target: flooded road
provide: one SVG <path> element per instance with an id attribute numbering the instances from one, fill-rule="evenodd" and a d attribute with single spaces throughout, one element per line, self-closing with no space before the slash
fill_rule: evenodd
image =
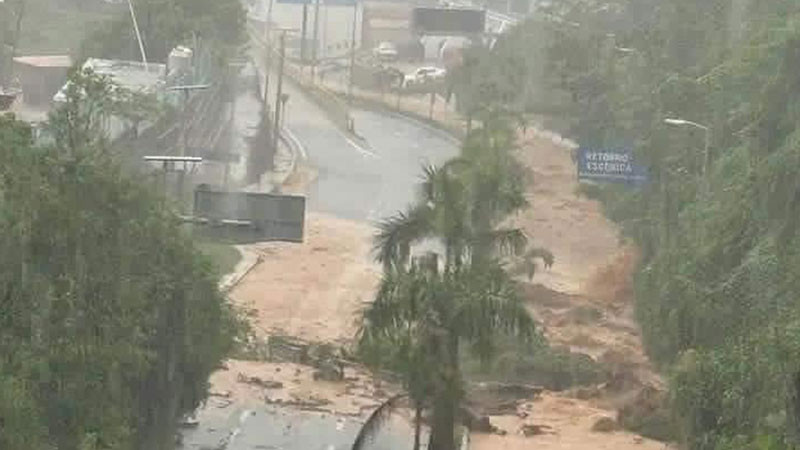
<path id="1" fill-rule="evenodd" d="M 356 142 L 345 134 L 317 105 L 288 80 L 283 85 L 283 92 L 288 95 L 283 124 L 302 146 L 305 162 L 317 175 L 307 190 L 308 212 L 324 213 L 337 219 L 347 219 L 373 223 L 403 209 L 413 197 L 424 166 L 443 162 L 458 154 L 458 142 L 439 131 L 402 117 L 359 110 L 352 111 L 358 132 L 366 142 Z M 196 450 L 348 450 L 359 430 L 363 419 L 326 413 L 308 412 L 289 407 L 275 407 L 255 401 L 246 406 L 212 397 L 206 406 L 198 411 L 196 428 L 184 429 L 182 448 Z M 249 65 L 241 70 L 234 112 L 235 135 L 233 144 L 242 158 L 230 168 L 232 179 L 241 179 L 245 173 L 248 137 L 253 135 L 259 119 L 261 101 L 253 93 L 255 85 L 253 67 Z M 366 448 L 380 450 L 405 450 L 411 448 L 413 433 L 407 423 L 398 418 L 381 431 L 379 440 Z M 271 83 L 269 95 L 270 104 L 274 103 L 275 83 Z"/>
<path id="2" fill-rule="evenodd" d="M 316 171 L 317 177 L 308 188 L 308 211 L 328 214 L 333 217 L 373 223 L 404 208 L 414 195 L 423 166 L 442 162 L 458 153 L 458 142 L 439 131 L 402 117 L 361 110 L 353 111 L 359 133 L 367 143 L 355 142 L 344 133 L 304 94 L 290 83 L 284 83 L 284 90 L 289 96 L 286 108 L 285 125 L 302 145 L 307 164 Z M 216 399 L 212 398 L 207 406 L 198 413 L 199 424 L 196 428 L 183 430 L 183 448 L 202 450 L 348 450 L 361 426 L 361 419 L 327 413 L 306 412 L 287 407 L 277 408 L 267 405 L 246 409 L 235 404 L 228 405 L 212 404 Z M 237 97 L 234 122 L 237 133 L 236 148 L 244 148 L 258 121 L 259 101 L 247 86 L 253 75 L 249 66 L 240 73 L 240 81 L 243 85 Z M 396 423 L 381 432 L 380 440 L 369 445 L 368 449 L 387 450 L 405 450 L 412 447 L 412 432 L 406 423 Z M 239 164 L 233 165 L 231 175 L 235 178 L 243 177 L 246 152 L 239 152 L 242 157 Z"/>
<path id="3" fill-rule="evenodd" d="M 203 422 L 198 428 L 184 432 L 183 448 L 197 450 L 345 450 L 350 448 L 362 424 L 348 417 L 339 417 L 330 414 L 266 407 L 261 409 L 246 409 L 233 411 L 222 426 L 215 427 Z M 410 429 L 397 421 L 389 425 L 381 434 L 380 438 L 367 446 L 372 450 L 395 450 L 412 448 Z"/>

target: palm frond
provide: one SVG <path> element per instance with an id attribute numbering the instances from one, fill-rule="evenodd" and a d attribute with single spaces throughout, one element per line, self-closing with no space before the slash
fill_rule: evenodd
<path id="1" fill-rule="evenodd" d="M 368 441 L 373 440 L 377 435 L 383 426 L 397 409 L 401 403 L 407 396 L 407 394 L 399 394 L 390 398 L 378 407 L 370 416 L 361 428 L 350 450 L 364 450 Z"/>
<path id="2" fill-rule="evenodd" d="M 373 249 L 376 254 L 376 260 L 388 268 L 394 265 L 405 265 L 410 255 L 410 249 L 414 242 L 423 239 L 432 232 L 432 209 L 427 205 L 411 206 L 406 212 L 400 212 L 378 224 L 378 231 L 374 239 L 374 245 Z"/>
<path id="3" fill-rule="evenodd" d="M 545 268 L 549 269 L 555 263 L 555 256 L 548 250 L 541 247 L 535 247 L 528 250 L 522 258 L 514 265 L 513 270 L 515 274 L 525 274 L 530 282 L 537 272 L 539 267 L 539 260 L 544 264 Z"/>
<path id="4" fill-rule="evenodd" d="M 545 268 L 549 269 L 552 267 L 555 261 L 555 255 L 547 249 L 542 247 L 534 247 L 529 250 L 526 254 L 526 259 L 535 260 L 540 259 L 544 262 Z"/>
<path id="5" fill-rule="evenodd" d="M 423 172 L 419 188 L 420 199 L 425 203 L 433 203 L 437 190 L 436 186 L 439 176 L 439 169 L 433 165 L 427 165 L 422 168 Z"/>
<path id="6" fill-rule="evenodd" d="M 488 262 L 477 268 L 472 268 L 460 275 L 454 287 L 458 291 L 459 302 L 457 311 L 453 317 L 453 324 L 460 336 L 473 344 L 473 348 L 478 356 L 485 360 L 492 356 L 495 338 L 500 334 L 510 335 L 528 339 L 535 335 L 535 322 L 526 309 L 519 296 L 516 284 L 507 274 L 501 264 Z"/>
<path id="7" fill-rule="evenodd" d="M 528 238 L 522 230 L 517 228 L 502 228 L 491 231 L 485 236 L 499 256 L 516 256 L 523 253 L 528 243 Z"/>

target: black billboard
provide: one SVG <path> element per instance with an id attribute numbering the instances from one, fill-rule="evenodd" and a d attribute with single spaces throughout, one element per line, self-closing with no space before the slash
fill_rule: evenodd
<path id="1" fill-rule="evenodd" d="M 194 204 L 194 222 L 206 224 L 200 228 L 207 234 L 211 236 L 234 238 L 239 241 L 277 241 L 302 242 L 303 238 L 305 214 L 305 197 L 299 196 L 261 193 L 213 191 L 209 189 L 199 188 L 195 191 Z"/>
<path id="2" fill-rule="evenodd" d="M 428 8 L 421 7 L 413 9 L 412 22 L 414 31 L 419 34 L 438 35 L 468 35 L 481 34 L 485 32 L 486 22 L 486 14 L 485 10 L 467 9 L 437 8 Z"/>

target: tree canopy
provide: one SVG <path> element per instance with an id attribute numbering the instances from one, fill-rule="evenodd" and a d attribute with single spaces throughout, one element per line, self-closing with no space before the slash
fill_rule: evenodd
<path id="1" fill-rule="evenodd" d="M 237 0 L 143 0 L 135 2 L 135 10 L 148 58 L 154 61 L 165 61 L 170 51 L 177 45 L 186 45 L 193 48 L 197 43 L 209 52 L 212 58 L 224 58 L 243 42 L 245 13 L 241 2 Z M 81 56 L 120 59 L 137 60 L 141 58 L 130 15 L 126 14 L 105 23 L 84 40 Z"/>
<path id="2" fill-rule="evenodd" d="M 0 448 L 12 450 L 85 450 L 105 448 L 140 450 L 165 450 L 173 447 L 177 421 L 205 398 L 209 376 L 231 348 L 240 325 L 236 315 L 217 288 L 218 274 L 186 235 L 168 202 L 114 161 L 101 140 L 89 139 L 69 148 L 35 145 L 29 127 L 7 115 L 0 117 Z"/>
<path id="3" fill-rule="evenodd" d="M 621 186 L 586 187 L 584 192 L 602 199 L 608 213 L 641 248 L 642 255 L 636 277 L 637 312 L 649 354 L 670 377 L 675 416 L 684 443 L 691 449 L 793 448 L 800 444 L 800 364 L 797 330 L 800 318 L 797 299 L 800 240 L 798 233 L 798 112 L 800 48 L 800 5 L 792 1 L 703 0 L 617 0 L 600 3 L 588 0 L 552 2 L 502 38 L 487 58 L 508 59 L 507 52 L 534 69 L 521 85 L 518 77 L 495 73 L 496 83 L 524 93 L 523 112 L 536 115 L 589 148 L 623 147 L 632 149 L 638 160 L 650 167 L 650 183 L 636 190 Z M 707 154 L 703 128 L 677 125 L 664 119 L 695 122 L 709 129 Z"/>

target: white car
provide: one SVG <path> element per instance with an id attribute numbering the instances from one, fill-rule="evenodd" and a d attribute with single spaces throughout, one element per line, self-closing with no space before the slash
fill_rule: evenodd
<path id="1" fill-rule="evenodd" d="M 395 45 L 390 42 L 381 42 L 378 46 L 373 49 L 373 54 L 378 60 L 383 61 L 393 61 L 397 59 L 398 55 L 398 51 Z"/>
<path id="2" fill-rule="evenodd" d="M 441 81 L 445 79 L 446 75 L 446 69 L 430 66 L 428 67 L 422 67 L 418 68 L 412 73 L 405 75 L 403 83 L 404 87 L 408 87 L 423 84 L 430 82 Z"/>

